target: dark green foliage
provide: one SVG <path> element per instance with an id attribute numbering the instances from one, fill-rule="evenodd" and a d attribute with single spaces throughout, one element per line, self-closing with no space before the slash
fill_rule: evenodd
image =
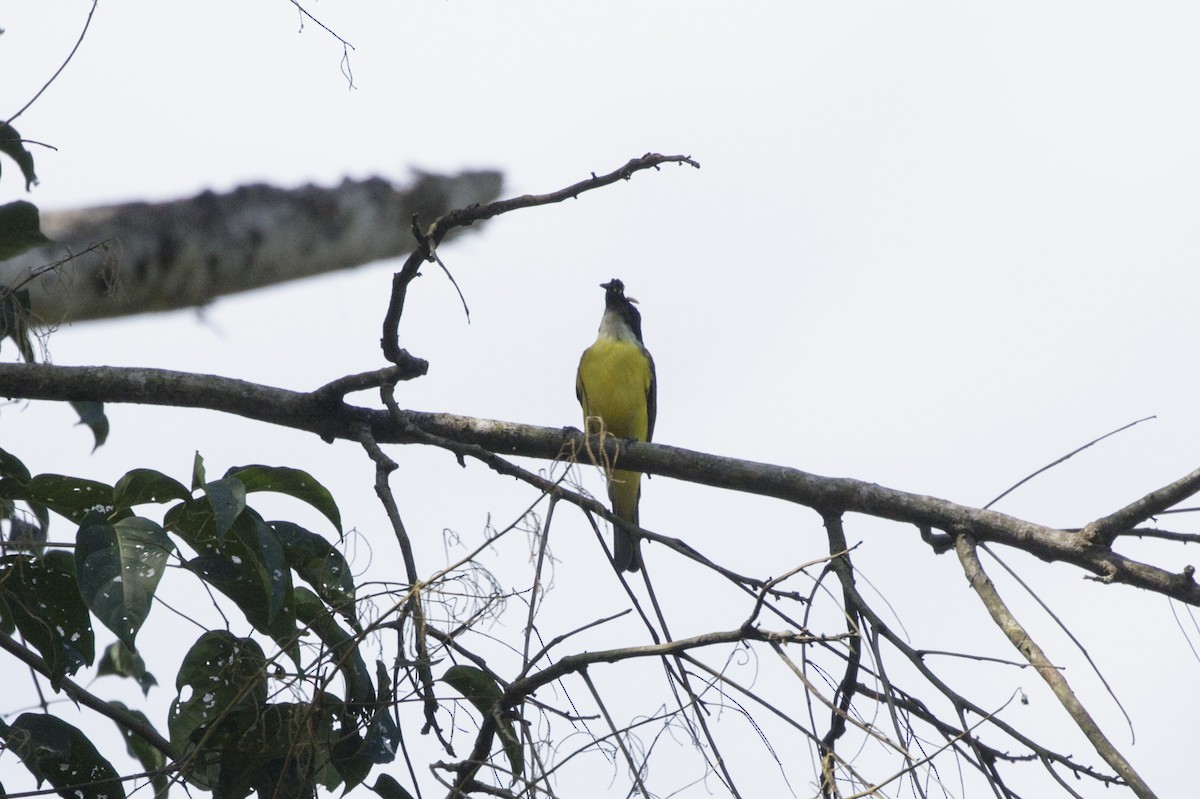
<path id="1" fill-rule="evenodd" d="M 322 513 L 334 526 L 341 535 L 342 531 L 340 513 L 329 491 L 305 471 L 287 467 L 272 467 L 260 465 L 252 465 L 242 467 L 232 468 L 226 472 L 225 478 L 235 478 L 243 484 L 247 492 L 264 491 L 282 493 L 304 501 Z"/>
<path id="2" fill-rule="evenodd" d="M 80 423 L 87 426 L 93 434 L 94 440 L 93 451 L 104 444 L 110 431 L 110 424 L 104 412 L 103 403 L 92 401 L 74 401 L 69 403 L 80 417 Z"/>
<path id="3" fill-rule="evenodd" d="M 110 523 L 101 513 L 89 513 L 78 531 L 75 553 L 79 590 L 91 611 L 131 650 L 135 648 L 134 638 L 149 614 L 154 593 L 166 567 L 167 560 L 173 546 L 161 526 L 148 519 L 132 516 Z"/>
<path id="4" fill-rule="evenodd" d="M 34 205 L 26 201 L 15 201 L 0 206 L 0 261 L 17 256 L 26 251 L 53 242 L 41 231 L 39 209 Z"/>
<path id="5" fill-rule="evenodd" d="M 156 678 L 148 671 L 142 658 L 136 651 L 131 650 L 118 640 L 106 647 L 97 666 L 97 676 L 116 676 L 134 679 L 140 686 L 144 695 L 148 695 L 150 689 L 158 684 Z"/>
<path id="6" fill-rule="evenodd" d="M 14 626 L 46 662 L 52 685 L 57 691 L 64 677 L 74 675 L 83 665 L 91 665 L 94 660 L 94 637 L 87 608 L 79 592 L 73 557 L 63 550 L 52 550 L 41 556 L 16 555 L 0 557 L 0 610 L 6 616 L 1 626 Z"/>
<path id="7" fill-rule="evenodd" d="M 134 469 L 125 474 L 114 486 L 114 510 L 120 510 L 147 503 L 163 503 L 175 500 L 187 500 L 191 495 L 189 490 L 176 480 L 155 470 L 147 469 Z"/>
<path id="8" fill-rule="evenodd" d="M 220 749 L 211 738 L 217 726 L 224 723 L 241 708 L 256 709 L 265 703 L 268 693 L 265 653 L 253 639 L 239 638 L 225 631 L 213 631 L 202 635 L 193 645 L 185 657 L 176 679 L 177 698 L 171 705 L 168 724 L 171 743 L 193 764 L 184 776 L 192 783 L 203 788 L 212 788 L 220 779 L 222 757 Z"/>
<path id="9" fill-rule="evenodd" d="M 37 780 L 39 786 L 48 781 L 64 799 L 125 799 L 125 791 L 116 771 L 81 731 L 52 715 L 24 713 L 10 726 L 0 721 L 0 735 L 8 749 L 15 753 Z"/>
<path id="10" fill-rule="evenodd" d="M 375 784 L 371 789 L 383 799 L 413 799 L 412 795 L 399 784 L 399 782 L 389 775 L 385 774 L 381 774 L 377 779 Z"/>
<path id="11" fill-rule="evenodd" d="M 27 191 L 38 182 L 34 169 L 34 161 L 32 156 L 25 147 L 20 135 L 14 127 L 6 122 L 0 124 L 0 151 L 16 161 L 25 180 L 25 187 Z"/>
<path id="12" fill-rule="evenodd" d="M 69 519 L 76 524 L 80 524 L 89 512 L 108 514 L 113 512 L 113 487 L 96 481 L 53 474 L 43 474 L 32 477 L 22 486 L 13 485 L 9 497 L 24 500 L 41 505 Z"/>
<path id="13" fill-rule="evenodd" d="M 156 796 L 170 788 L 171 772 L 222 799 L 239 799 L 257 791 L 261 796 L 308 797 L 319 787 L 348 790 L 362 783 L 375 765 L 394 760 L 401 736 L 390 711 L 395 698 L 383 663 L 371 670 L 360 649 L 363 632 L 355 613 L 355 584 L 344 556 L 324 538 L 289 521 L 266 522 L 247 502 L 247 495 L 260 491 L 282 492 L 314 505 L 340 532 L 340 514 L 327 490 L 304 471 L 261 466 L 232 469 L 220 480 L 205 482 L 203 461 L 198 454 L 193 465 L 194 490 L 155 470 L 133 469 L 113 485 L 61 475 L 31 475 L 18 458 L 0 449 L 0 519 L 13 520 L 17 502 L 40 509 L 43 530 L 51 509 L 77 527 L 73 550 L 56 549 L 52 539 L 43 553 L 17 552 L 0 557 L 0 631 L 19 634 L 46 661 L 53 687 L 94 661 L 93 615 L 119 639 L 107 647 L 96 673 L 134 678 L 145 693 L 157 683 L 134 648 L 139 630 L 155 607 L 154 596 L 172 561 L 229 598 L 252 628 L 270 638 L 300 672 L 285 671 L 255 640 L 222 630 L 203 633 L 188 652 L 178 671 L 168 727 L 173 759 L 132 728 L 118 724 L 130 754 L 149 772 Z M 108 763 L 75 729 L 53 717 L 27 714 L 4 731 L 33 742 L 20 758 L 38 779 L 49 779 L 48 768 L 69 775 L 91 773 L 106 781 L 116 774 Z M 135 513 L 141 506 L 171 503 L 160 523 Z M 125 717 L 152 728 L 145 716 L 118 703 L 109 704 Z M 270 683 L 285 678 L 301 691 L 285 692 L 287 703 Z M 335 693 L 331 678 L 342 684 L 345 700 Z M 317 647 L 302 651 L 299 644 L 306 637 Z"/>
<path id="14" fill-rule="evenodd" d="M 149 772 L 159 772 L 151 778 L 155 797 L 165 797 L 171 783 L 165 771 L 166 759 L 165 754 L 142 737 L 124 726 L 117 725 L 119 731 L 126 743 L 127 753 L 134 758 Z M 153 727 L 146 715 L 140 711 L 128 708 L 123 702 L 108 702 L 113 707 L 136 719 L 148 727 Z"/>
<path id="15" fill-rule="evenodd" d="M 447 670 L 442 679 L 460 693 L 478 709 L 485 719 L 493 719 L 497 734 L 500 738 L 514 775 L 519 776 L 523 774 L 523 751 L 512 720 L 506 717 L 504 710 L 499 704 L 504 692 L 494 676 L 476 667 L 464 665 L 456 665 Z"/>
<path id="16" fill-rule="evenodd" d="M 322 537 L 292 523 L 281 521 L 271 521 L 270 525 L 282 543 L 288 564 L 302 580 L 309 584 L 321 599 L 341 615 L 357 630 L 358 626 L 353 613 L 355 597 L 355 585 L 349 565 L 342 554 Z"/>

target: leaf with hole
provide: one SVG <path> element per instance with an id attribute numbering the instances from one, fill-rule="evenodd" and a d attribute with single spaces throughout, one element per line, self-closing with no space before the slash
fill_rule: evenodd
<path id="1" fill-rule="evenodd" d="M 39 652 L 46 662 L 54 689 L 58 690 L 64 677 L 75 674 L 79 668 L 94 661 L 94 635 L 90 622 L 90 615 L 77 587 L 74 560 L 70 554 L 61 550 L 52 550 L 41 556 L 18 555 L 0 558 L 0 609 L 7 617 L 0 626 L 15 625 L 28 643 Z"/>
<path id="2" fill-rule="evenodd" d="M 172 545 L 169 538 L 157 523 L 141 517 L 128 517 L 111 524 L 100 514 L 89 514 L 80 528 L 75 549 L 75 559 L 79 590 L 89 608 L 104 625 L 114 632 L 127 647 L 134 650 L 136 634 L 149 614 L 155 591 L 164 572 Z"/>
<path id="3" fill-rule="evenodd" d="M 102 757 L 87 735 L 68 723 L 52 715 L 33 713 L 23 713 L 10 725 L 0 727 L 0 733 L 8 750 L 16 754 L 41 786 L 43 781 L 50 783 L 61 796 L 73 799 L 124 799 L 126 794 L 117 772 L 108 760 Z"/>

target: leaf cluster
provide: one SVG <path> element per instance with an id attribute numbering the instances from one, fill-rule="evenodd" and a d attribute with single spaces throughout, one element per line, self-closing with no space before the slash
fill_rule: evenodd
<path id="1" fill-rule="evenodd" d="M 70 678 L 96 661 L 96 621 L 117 637 L 101 658 L 98 672 L 132 678 L 147 692 L 156 682 L 137 653 L 138 636 L 155 605 L 156 592 L 167 567 L 175 565 L 228 598 L 248 622 L 247 636 L 221 629 L 204 632 L 191 646 L 178 671 L 166 738 L 158 736 L 147 717 L 116 702 L 108 706 L 133 756 L 151 773 L 156 795 L 164 795 L 172 779 L 182 779 L 221 798 L 240 799 L 250 794 L 309 797 L 318 785 L 348 790 L 364 781 L 373 766 L 394 759 L 400 733 L 389 711 L 394 693 L 382 662 L 370 669 L 359 648 L 364 632 L 355 614 L 356 588 L 345 556 L 324 537 L 290 521 L 268 521 L 247 502 L 257 492 L 283 493 L 315 507 L 341 536 L 341 514 L 327 489 L 301 469 L 253 465 L 229 469 L 219 479 L 207 480 L 202 457 L 196 455 L 190 487 L 153 469 L 133 469 L 113 485 L 55 474 L 31 475 L 20 459 L 0 449 L 0 519 L 8 523 L 9 540 L 0 554 L 0 633 L 35 661 L 56 692 L 78 690 Z M 80 730 L 52 714 L 28 712 L 0 728 L 0 738 L 40 783 L 49 782 L 61 795 L 122 797 L 126 794 L 115 769 Z M 75 527 L 71 544 L 47 540 L 51 511 Z M 160 522 L 140 513 L 141 506 L 165 506 Z M 269 658 L 259 640 L 273 642 L 278 654 Z M 280 686 L 289 688 L 289 701 L 279 701 Z"/>

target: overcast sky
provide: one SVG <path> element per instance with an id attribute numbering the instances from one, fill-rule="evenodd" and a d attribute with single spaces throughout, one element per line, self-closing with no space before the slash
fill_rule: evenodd
<path id="1" fill-rule="evenodd" d="M 26 197 L 47 210 L 123 201 L 168 199 L 260 181 L 287 187 L 378 175 L 402 181 L 411 170 L 503 169 L 507 195 L 553 190 L 649 151 L 692 155 L 703 168 L 663 168 L 559 206 L 511 213 L 441 252 L 473 310 L 468 324 L 450 283 L 433 270 L 413 287 L 401 343 L 431 363 L 428 378 L 400 387 L 401 406 L 551 426 L 581 424 L 572 388 L 578 355 L 594 338 L 607 278 L 621 277 L 642 308 L 646 343 L 658 363 L 658 442 L 866 480 L 976 506 L 1074 447 L 1142 416 L 1158 417 L 1096 447 L 1013 493 L 997 509 L 1036 522 L 1074 528 L 1194 469 L 1200 457 L 1195 355 L 1200 238 L 1200 7 L 1190 3 L 560 3 L 495 2 L 311 3 L 305 6 L 353 46 L 345 77 L 339 43 L 285 0 L 185 2 L 102 2 L 76 58 L 15 126 L 57 150 L 34 149 L 41 184 L 28 196 L 5 161 L 0 202 Z M 55 363 L 141 365 L 222 374 L 302 391 L 381 364 L 379 326 L 395 262 L 224 300 L 206 309 L 63 328 L 48 341 Z M 1054 661 L 1063 664 L 1104 728 L 1162 797 L 1194 791 L 1194 764 L 1181 757 L 1200 708 L 1195 623 L 1160 597 L 1084 581 L 1078 570 L 1009 558 L 1086 644 L 1132 716 L 1137 741 L 1072 646 L 1011 582 L 992 574 Z M 357 448 L 202 412 L 113 407 L 111 442 L 96 452 L 65 406 L 0 407 L 0 443 L 32 468 L 114 481 L 129 468 L 151 465 L 186 481 L 196 449 L 215 470 L 255 462 L 304 466 L 333 490 L 348 526 L 361 532 L 356 567 L 396 578 L 400 563 L 371 487 L 372 468 Z M 826 553 L 818 515 L 773 501 L 690 487 L 659 477 L 643 485 L 642 522 L 744 572 L 768 576 Z M 974 599 L 953 555 L 933 556 L 911 528 L 850 518 L 859 571 L 887 598 L 917 646 L 1017 656 Z M 443 560 L 444 529 L 478 543 L 488 520 L 502 528 L 537 496 L 442 453 L 405 448 L 395 480 L 408 524 L 431 568 Z M 80 33 L 89 2 L 7 2 L 0 17 L 0 117 L 22 106 L 58 67 Z M 562 603 L 583 586 L 594 604 L 563 620 L 564 629 L 628 605 L 581 517 L 569 513 L 555 532 Z M 748 608 L 720 599 L 696 612 L 695 575 L 648 546 L 680 634 L 737 626 Z M 1035 674 L 1013 669 L 988 672 L 996 705 L 1019 687 L 1032 699 L 1012 719 L 1062 733 L 1060 746 L 1084 758 L 1089 750 Z M 528 569 L 523 538 L 492 554 L 517 584 Z M 1191 551 L 1143 545 L 1125 550 L 1177 571 Z M 149 655 L 160 703 L 170 698 L 174 659 Z M 775 795 L 788 789 L 770 766 L 744 784 Z M 18 769 L 12 756 L 0 758 L 0 778 L 12 791 Z M 729 745 L 763 757 L 756 737 Z M 1194 531 L 1194 520 L 1171 516 L 1171 529 Z M 636 624 L 613 634 L 641 642 Z M 694 771 L 658 789 L 683 789 Z"/>

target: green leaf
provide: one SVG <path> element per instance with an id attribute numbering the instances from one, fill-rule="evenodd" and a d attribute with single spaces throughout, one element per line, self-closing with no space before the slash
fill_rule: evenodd
<path id="1" fill-rule="evenodd" d="M 354 628 L 358 629 L 354 606 L 356 585 L 350 567 L 342 553 L 320 536 L 292 523 L 283 521 L 269 522 L 281 541 L 288 564 L 302 579 L 312 587 L 325 603 L 342 615 Z"/>
<path id="2" fill-rule="evenodd" d="M 77 587 L 73 557 L 68 552 L 53 550 L 40 557 L 23 555 L 0 558 L 0 611 L 11 615 L 11 621 L 26 639 L 44 658 L 50 671 L 51 684 L 57 692 L 63 678 L 75 674 L 82 665 L 90 665 L 94 659 L 94 635 L 90 623 L 90 616 Z"/>
<path id="3" fill-rule="evenodd" d="M 272 703 L 260 709 L 240 708 L 222 723 L 212 747 L 221 750 L 220 778 L 214 790 L 216 796 L 238 799 L 252 792 L 274 799 L 308 799 L 315 795 L 316 777 L 325 774 L 332 757 L 332 750 L 344 738 L 347 722 L 340 703 L 335 697 L 324 695 L 320 701 L 312 703 Z"/>
<path id="4" fill-rule="evenodd" d="M 49 512 L 45 505 L 28 500 L 28 483 L 31 478 L 30 472 L 19 458 L 0 448 L 0 519 L 9 519 L 11 523 L 9 537 L 9 542 L 17 547 L 28 546 L 31 550 L 39 553 L 40 549 L 31 545 L 45 542 L 49 525 Z M 24 513 L 18 509 L 13 500 L 20 500 L 25 502 L 33 516 L 32 520 L 22 518 Z"/>
<path id="5" fill-rule="evenodd" d="M 377 779 L 375 784 L 371 789 L 383 799 L 413 799 L 412 795 L 399 784 L 397 780 L 391 776 L 386 774 L 381 774 Z"/>
<path id="6" fill-rule="evenodd" d="M 106 442 L 110 429 L 110 424 L 104 412 L 103 402 L 91 401 L 71 401 L 70 404 L 80 417 L 80 424 L 84 424 L 91 430 L 94 440 L 93 452 Z"/>
<path id="7" fill-rule="evenodd" d="M 212 509 L 216 523 L 216 534 L 220 537 L 224 537 L 233 525 L 237 518 L 246 507 L 246 488 L 240 480 L 227 477 L 204 485 L 205 495 Z"/>
<path id="8" fill-rule="evenodd" d="M 160 772 L 151 777 L 155 797 L 166 798 L 171 782 L 164 771 L 166 764 L 166 755 L 139 735 L 118 724 L 118 730 L 125 740 L 128 754 L 137 760 L 146 772 Z M 129 709 L 124 703 L 117 701 L 109 701 L 108 705 L 122 711 L 126 714 L 135 718 L 148 727 L 153 728 L 147 716 L 140 711 Z"/>
<path id="9" fill-rule="evenodd" d="M 125 791 L 117 772 L 109 762 L 102 757 L 86 735 L 73 726 L 52 715 L 24 713 L 10 726 L 4 727 L 3 736 L 6 746 L 17 755 L 37 780 L 38 785 L 48 781 L 64 799 L 124 799 Z"/>
<path id="10" fill-rule="evenodd" d="M 512 721 L 506 718 L 499 704 L 503 694 L 503 690 L 493 675 L 473 666 L 457 665 L 447 670 L 442 679 L 469 700 L 483 715 L 494 719 L 497 731 L 514 775 L 519 776 L 523 774 L 523 750 Z"/>
<path id="11" fill-rule="evenodd" d="M 0 477 L 9 477 L 14 478 L 21 482 L 27 482 L 31 479 L 31 474 L 21 460 L 4 449 L 0 448 Z"/>
<path id="12" fill-rule="evenodd" d="M 295 587 L 294 592 L 297 620 L 314 631 L 330 651 L 333 661 L 341 672 L 346 685 L 347 702 L 370 707 L 375 703 L 376 697 L 370 674 L 358 648 L 358 640 L 340 627 L 316 595 L 302 587 Z"/>
<path id="13" fill-rule="evenodd" d="M 127 472 L 114 486 L 114 505 L 117 510 L 129 508 L 137 505 L 151 503 L 161 504 L 171 500 L 188 500 L 192 494 L 182 483 L 156 470 L 140 468 Z"/>
<path id="14" fill-rule="evenodd" d="M 92 511 L 108 515 L 114 511 L 112 503 L 113 491 L 112 487 L 100 482 L 85 479 L 53 474 L 41 474 L 30 479 L 25 487 L 25 495 L 20 498 L 41 504 L 78 524 L 87 512 Z"/>
<path id="15" fill-rule="evenodd" d="M 457 665 L 448 669 L 442 679 L 466 698 L 483 714 L 491 715 L 504 692 L 495 678 L 487 672 L 473 666 Z"/>
<path id="16" fill-rule="evenodd" d="M 203 498 L 186 500 L 170 508 L 164 515 L 164 527 L 184 540 L 192 549 L 201 554 L 208 554 L 218 551 L 220 543 L 216 533 L 216 521 L 212 506 Z"/>
<path id="17" fill-rule="evenodd" d="M 341 536 L 342 532 L 340 513 L 331 493 L 320 483 L 305 471 L 288 467 L 273 467 L 261 465 L 251 465 L 228 469 L 226 478 L 235 477 L 244 484 L 248 492 L 268 491 L 286 494 L 307 503 L 323 514 L 334 526 Z"/>
<path id="18" fill-rule="evenodd" d="M 516 733 L 514 723 L 510 720 L 501 717 L 497 719 L 497 730 L 514 777 L 519 778 L 523 776 L 524 752 L 519 738 Z"/>
<path id="19" fill-rule="evenodd" d="M 25 179 L 26 191 L 30 190 L 30 186 L 39 183 L 34 170 L 33 157 L 25 147 L 17 130 L 7 123 L 0 123 L 0 151 L 16 161 Z"/>
<path id="20" fill-rule="evenodd" d="M 387 668 L 382 661 L 376 660 L 377 669 L 378 697 L 373 714 L 368 727 L 363 749 L 363 753 L 373 764 L 382 764 L 391 762 L 395 759 L 400 741 L 400 731 L 392 715 L 389 711 L 393 704 L 393 697 Z"/>
<path id="21" fill-rule="evenodd" d="M 270 636 L 298 663 L 299 653 L 296 637 L 295 608 L 291 575 L 284 558 L 283 549 L 275 532 L 252 509 L 247 509 L 236 521 L 225 540 L 207 547 L 210 554 L 203 554 L 189 562 L 189 566 L 211 584 L 235 602 L 250 623 L 261 632 Z"/>
<path id="22" fill-rule="evenodd" d="M 240 638 L 226 631 L 218 630 L 203 633 L 185 655 L 176 678 L 176 688 L 180 693 L 187 687 L 200 689 L 199 694 L 213 692 L 208 704 L 216 713 L 223 707 L 236 705 L 241 702 L 262 703 L 267 699 L 266 657 L 258 643 L 250 638 Z"/>
<path id="23" fill-rule="evenodd" d="M 376 764 L 390 763 L 396 759 L 401 736 L 390 711 L 394 706 L 386 665 L 377 660 L 378 699 L 370 706 L 346 706 L 348 717 L 351 712 L 359 720 L 366 718 L 365 735 L 361 735 L 354 727 L 354 718 L 348 718 L 342 738 L 334 748 L 334 756 L 330 765 L 337 778 L 328 775 L 322 778 L 322 784 L 332 791 L 339 783 L 344 783 L 343 796 L 364 781 Z"/>
<path id="24" fill-rule="evenodd" d="M 35 205 L 26 201 L 14 201 L 0 206 L 0 261 L 12 258 L 34 248 L 54 243 L 41 231 L 39 211 Z"/>
<path id="25" fill-rule="evenodd" d="M 114 632 L 127 647 L 134 650 L 136 635 L 150 612 L 154 593 L 165 570 L 167 559 L 172 547 L 171 541 L 159 525 L 148 519 L 130 516 L 111 524 L 100 514 L 89 514 L 79 530 L 75 551 L 75 561 L 80 593 L 91 610 L 104 625 Z"/>
<path id="26" fill-rule="evenodd" d="M 6 286 L 0 284 L 0 341 L 4 338 L 12 338 L 24 360 L 28 363 L 36 362 L 36 355 L 29 334 L 29 330 L 32 311 L 29 289 L 19 289 L 13 290 Z M 0 232 L 0 251 L 4 246 L 2 230 Z"/>
<path id="27" fill-rule="evenodd" d="M 194 455 L 192 474 L 191 490 L 194 491 L 203 486 L 206 482 L 204 460 L 198 451 Z"/>
<path id="28" fill-rule="evenodd" d="M 240 708 L 248 710 L 251 719 L 259 712 L 267 697 L 266 659 L 261 648 L 253 639 L 236 637 L 224 630 L 204 633 L 192 646 L 184 659 L 176 679 L 177 697 L 172 703 L 168 719 L 170 741 L 182 755 L 181 761 L 192 760 L 193 766 L 186 774 L 189 782 L 210 790 L 220 777 L 222 753 L 212 740 L 208 748 L 200 751 L 199 744 L 211 727 L 227 719 Z"/>
<path id="29" fill-rule="evenodd" d="M 135 650 L 131 650 L 118 640 L 106 647 L 97 666 L 97 676 L 115 676 L 134 679 L 142 689 L 144 696 L 148 694 L 150 688 L 158 684 L 154 675 L 147 671 L 143 659 Z"/>

